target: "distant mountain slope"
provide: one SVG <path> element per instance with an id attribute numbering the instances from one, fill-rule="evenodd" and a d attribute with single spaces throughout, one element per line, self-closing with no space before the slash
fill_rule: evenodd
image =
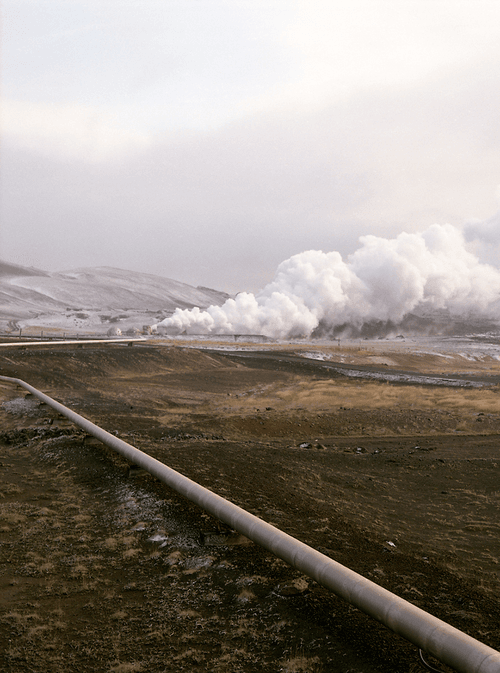
<path id="1" fill-rule="evenodd" d="M 48 273 L 32 267 L 29 268 L 9 263 L 4 262 L 0 259 L 0 278 L 4 277 L 23 276 L 37 275 L 40 276 L 49 275 Z"/>
<path id="2" fill-rule="evenodd" d="M 51 273 L 30 268 L 26 268 L 0 261 L 0 319 L 19 319 L 47 313 L 57 313 L 68 309 L 93 310 L 108 310 L 173 311 L 176 307 L 191 308 L 195 306 L 205 308 L 212 304 L 221 304 L 230 296 L 225 293 L 206 288 L 198 288 L 170 279 L 158 276 L 108 267 L 84 268 L 58 273 Z"/>

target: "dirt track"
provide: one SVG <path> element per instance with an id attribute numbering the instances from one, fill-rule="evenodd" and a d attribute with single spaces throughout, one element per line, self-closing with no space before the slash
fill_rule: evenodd
<path id="1" fill-rule="evenodd" d="M 115 347 L 105 349 L 28 351 L 4 350 L 0 353 L 0 373 L 21 378 L 191 478 L 496 649 L 500 649 L 500 572 L 499 451 L 500 403 L 496 387 L 472 390 L 414 386 L 348 379 L 311 361 L 289 359 L 289 353 L 249 357 L 181 348 Z M 415 648 L 245 540 L 229 534 L 215 522 L 147 475 L 136 474 L 120 459 L 17 389 L 0 383 L 1 456 L 0 517 L 0 668 L 10 673 L 25 671 L 249 671 L 360 672 L 419 670 Z M 342 362 L 372 367 L 384 359 L 383 369 L 487 377 L 498 376 L 496 363 L 468 364 L 418 357 L 410 354 L 346 352 Z"/>

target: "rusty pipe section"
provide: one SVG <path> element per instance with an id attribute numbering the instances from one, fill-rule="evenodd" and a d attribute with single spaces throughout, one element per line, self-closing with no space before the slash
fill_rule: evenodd
<path id="1" fill-rule="evenodd" d="M 109 447 L 148 472 L 203 509 L 333 592 L 421 649 L 461 673 L 500 673 L 500 653 L 379 586 L 205 488 L 123 441 L 19 379 L 0 376 L 0 380 L 14 383 L 21 386 Z"/>

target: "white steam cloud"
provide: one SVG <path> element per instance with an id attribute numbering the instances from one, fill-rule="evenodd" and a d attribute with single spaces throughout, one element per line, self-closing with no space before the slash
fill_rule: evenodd
<path id="1" fill-rule="evenodd" d="M 279 265 L 273 281 L 256 294 L 243 292 L 219 306 L 211 306 L 206 310 L 177 308 L 173 315 L 157 325 L 169 334 L 260 334 L 275 338 L 307 337 L 315 332 L 324 334 L 348 325 L 359 328 L 364 324 L 376 321 L 397 323 L 415 309 L 447 309 L 452 315 L 500 318 L 500 270 L 479 262 L 476 256 L 467 251 L 462 233 L 451 225 L 433 225 L 423 233 L 413 234 L 403 233 L 390 240 L 371 235 L 360 238 L 361 247 L 344 261 L 338 252 L 307 251 L 293 256 Z"/>

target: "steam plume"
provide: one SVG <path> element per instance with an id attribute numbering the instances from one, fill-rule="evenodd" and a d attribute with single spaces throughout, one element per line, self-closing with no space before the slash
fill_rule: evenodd
<path id="1" fill-rule="evenodd" d="M 451 225 L 434 225 L 421 234 L 402 233 L 392 240 L 369 235 L 360 238 L 361 247 L 344 261 L 338 252 L 307 251 L 293 256 L 279 265 L 273 281 L 256 294 L 243 292 L 219 306 L 211 306 L 206 310 L 184 310 L 177 308 L 172 316 L 158 324 L 170 334 L 261 334 L 275 338 L 307 337 L 315 332 L 332 333 L 341 326 L 350 325 L 358 328 L 367 323 L 378 321 L 399 323 L 405 315 L 417 309 L 447 309 L 452 315 L 500 318 L 500 270 L 479 262 L 476 256 L 467 251 L 462 233 Z"/>

